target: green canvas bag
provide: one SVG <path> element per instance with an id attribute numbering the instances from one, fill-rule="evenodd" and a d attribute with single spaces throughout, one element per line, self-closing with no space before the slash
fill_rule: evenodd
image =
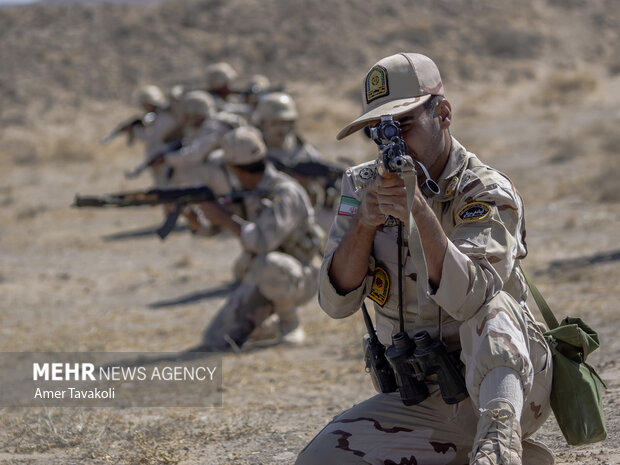
<path id="1" fill-rule="evenodd" d="M 544 334 L 553 356 L 553 381 L 550 399 L 551 406 L 558 424 L 569 446 L 593 443 L 604 440 L 607 436 L 602 403 L 602 392 L 607 386 L 591 366 L 585 362 L 588 355 L 599 347 L 598 334 L 580 318 L 567 317 L 559 323 L 541 294 L 527 275 L 523 272 L 533 296 L 549 328 Z"/>

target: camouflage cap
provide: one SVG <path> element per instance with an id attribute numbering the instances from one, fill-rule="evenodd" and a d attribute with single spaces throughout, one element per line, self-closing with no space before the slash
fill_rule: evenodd
<path id="1" fill-rule="evenodd" d="M 206 91 L 214 91 L 223 87 L 232 81 L 237 78 L 237 72 L 233 69 L 231 65 L 225 62 L 212 64 L 207 66 L 205 70 L 206 78 Z"/>
<path id="2" fill-rule="evenodd" d="M 180 104 L 179 112 L 184 115 L 194 115 L 203 116 L 206 118 L 210 117 L 215 111 L 215 104 L 212 96 L 206 92 L 198 90 L 187 92 L 181 99 Z"/>
<path id="3" fill-rule="evenodd" d="M 296 121 L 298 118 L 298 112 L 294 101 L 289 94 L 281 92 L 271 92 L 260 97 L 255 111 L 253 115 L 253 123 L 259 125 L 264 120 L 271 119 L 287 121 Z"/>
<path id="4" fill-rule="evenodd" d="M 158 107 L 164 106 L 166 103 L 166 98 L 164 94 L 160 88 L 154 85 L 148 85 L 139 89 L 136 94 L 135 99 L 139 104 L 149 104 Z"/>
<path id="5" fill-rule="evenodd" d="M 363 111 L 362 115 L 350 123 L 338 133 L 337 138 L 339 140 L 362 128 L 371 122 L 379 120 L 382 115 L 390 114 L 395 116 L 408 112 L 424 103 L 433 95 L 444 95 L 444 89 L 438 68 L 431 59 L 423 55 L 415 53 L 401 53 L 384 58 L 375 64 L 368 72 L 363 81 L 362 95 Z"/>
<path id="6" fill-rule="evenodd" d="M 222 148 L 224 152 L 224 161 L 233 165 L 248 165 L 266 158 L 266 148 L 259 130 L 250 126 L 242 126 L 227 132 L 222 139 Z"/>

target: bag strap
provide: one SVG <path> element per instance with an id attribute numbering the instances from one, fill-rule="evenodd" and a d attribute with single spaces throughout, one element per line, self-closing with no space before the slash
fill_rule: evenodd
<path id="1" fill-rule="evenodd" d="M 533 282 L 525 272 L 519 264 L 519 267 L 525 279 L 535 301 L 546 323 L 550 330 L 558 327 L 559 323 L 546 301 L 538 289 Z"/>

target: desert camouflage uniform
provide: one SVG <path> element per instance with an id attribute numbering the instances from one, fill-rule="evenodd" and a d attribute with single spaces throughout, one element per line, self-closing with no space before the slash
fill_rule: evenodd
<path id="1" fill-rule="evenodd" d="M 170 171 L 168 186 L 173 187 L 188 187 L 200 185 L 207 185 L 212 186 L 216 193 L 224 193 L 231 189 L 226 189 L 222 192 L 217 187 L 212 185 L 213 181 L 218 182 L 219 176 L 213 176 L 214 166 L 217 173 L 217 165 L 222 165 L 218 161 L 210 162 L 209 157 L 214 151 L 220 147 L 221 138 L 232 129 L 241 125 L 245 125 L 245 121 L 234 115 L 218 113 L 205 121 L 196 132 L 185 131 L 183 141 L 183 147 L 176 152 L 171 153 L 165 158 L 166 164 Z M 226 178 L 221 178 L 224 182 Z"/>
<path id="2" fill-rule="evenodd" d="M 225 350 L 230 348 L 230 340 L 240 347 L 246 341 L 251 332 L 273 313 L 279 315 L 281 328 L 292 330 L 298 326 L 296 307 L 310 300 L 316 292 L 319 263 L 318 255 L 322 244 L 321 231 L 314 219 L 314 211 L 303 188 L 290 177 L 278 171 L 268 162 L 263 176 L 256 189 L 260 195 L 243 199 L 248 221 L 242 226 L 241 241 L 244 256 L 237 263 L 235 271 L 241 282 L 205 331 L 203 338 L 204 345 L 214 350 Z"/>
<path id="3" fill-rule="evenodd" d="M 334 418 L 300 454 L 297 464 L 466 464 L 473 445 L 479 413 L 478 400 L 482 379 L 493 368 L 503 366 L 513 369 L 519 374 L 524 390 L 524 406 L 521 422 L 523 440 L 542 425 L 550 413 L 549 396 L 551 388 L 551 356 L 538 326 L 526 304 L 527 286 L 517 264 L 526 256 L 525 231 L 521 198 L 508 178 L 484 164 L 453 139 L 448 162 L 438 182 L 443 193 L 429 201 L 449 240 L 438 289 L 416 285 L 416 272 L 408 248 L 404 247 L 404 293 L 406 330 L 410 336 L 426 329 L 434 338 L 438 337 L 438 311 L 442 308 L 443 338 L 449 351 L 461 349 L 469 398 L 455 405 L 444 403 L 437 386 L 429 385 L 430 397 L 417 406 L 404 406 L 398 393 L 378 394 Z M 364 298 L 372 292 L 373 300 L 380 301 L 387 287 L 376 280 L 386 271 L 390 284 L 384 306 L 375 303 L 377 334 L 383 345 L 390 346 L 392 335 L 399 331 L 398 305 L 396 226 L 382 226 L 377 229 L 368 268 L 368 276 L 359 287 L 344 295 L 339 294 L 329 280 L 328 273 L 334 251 L 345 233 L 361 197 L 353 188 L 352 178 L 359 175 L 368 163 L 348 170 L 343 180 L 342 201 L 352 207 L 340 209 L 331 229 L 319 279 L 319 300 L 323 309 L 332 317 L 343 318 L 356 312 Z M 531 463 L 536 447 L 524 440 L 523 463 Z"/>
<path id="4" fill-rule="evenodd" d="M 158 108 L 156 111 L 152 112 L 154 116 L 151 122 L 143 127 L 138 125 L 134 130 L 134 137 L 144 141 L 145 147 L 145 159 L 149 159 L 159 152 L 165 149 L 168 145 L 181 139 L 182 135 L 182 128 L 178 119 L 168 108 Z M 168 169 L 163 165 L 151 166 L 151 173 L 155 187 L 166 187 L 168 184 Z"/>
<path id="5" fill-rule="evenodd" d="M 294 166 L 299 163 L 309 161 L 319 161 L 321 156 L 317 149 L 305 142 L 295 133 L 289 133 L 286 138 L 282 148 L 268 147 L 268 157 L 272 160 L 285 166 Z"/>

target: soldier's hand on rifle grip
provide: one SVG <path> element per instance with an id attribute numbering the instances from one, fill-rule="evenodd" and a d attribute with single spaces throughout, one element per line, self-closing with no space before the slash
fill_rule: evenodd
<path id="1" fill-rule="evenodd" d="M 209 202 L 204 202 L 199 205 L 204 214 L 206 218 L 214 224 L 219 225 L 223 225 L 231 216 L 227 208 L 214 200 Z"/>
<path id="2" fill-rule="evenodd" d="M 385 172 L 382 176 L 377 176 L 377 198 L 380 212 L 385 216 L 391 216 L 402 221 L 404 225 L 408 225 L 409 217 L 409 213 L 407 210 L 407 197 L 405 185 L 403 179 L 396 173 Z"/>

